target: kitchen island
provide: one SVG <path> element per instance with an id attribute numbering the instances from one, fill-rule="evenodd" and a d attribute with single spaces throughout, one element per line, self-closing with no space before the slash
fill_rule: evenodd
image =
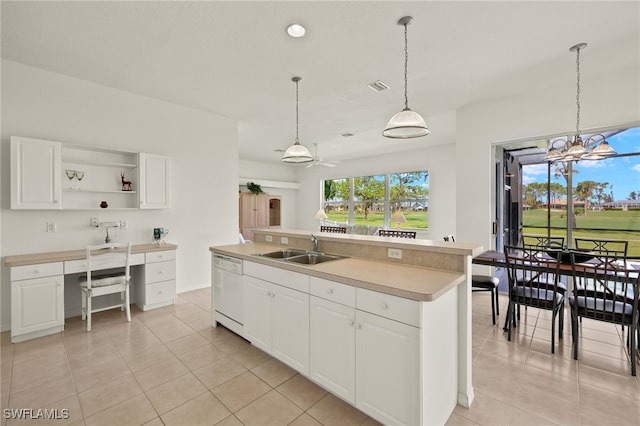
<path id="1" fill-rule="evenodd" d="M 256 230 L 254 243 L 212 247 L 213 325 L 222 324 L 380 422 L 387 424 L 444 424 L 457 403 L 468 407 L 474 398 L 471 380 L 471 305 L 470 278 L 471 258 L 483 251 L 481 246 L 459 243 L 442 243 L 424 240 L 401 241 L 395 238 L 316 233 L 319 252 L 337 255 L 338 259 L 312 265 L 306 265 L 259 255 L 288 248 L 310 250 L 314 248 L 309 231 Z M 219 266 L 224 257 L 239 262 L 234 286 L 242 289 L 226 287 Z M 229 293 L 240 304 L 238 313 L 228 316 L 224 311 Z"/>

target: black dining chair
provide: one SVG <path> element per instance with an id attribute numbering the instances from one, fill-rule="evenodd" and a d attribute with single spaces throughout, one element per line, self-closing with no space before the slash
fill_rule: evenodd
<path id="1" fill-rule="evenodd" d="M 572 334 L 574 349 L 574 359 L 578 360 L 580 324 L 578 320 L 584 318 L 611 323 L 627 327 L 627 348 L 629 352 L 631 365 L 631 374 L 636 377 L 636 360 L 638 356 L 638 349 L 637 344 L 640 339 L 640 333 L 638 326 L 639 293 L 640 271 L 629 264 L 626 258 L 604 254 L 598 254 L 590 260 L 585 261 L 578 259 L 575 253 L 571 253 L 574 282 L 572 295 L 569 299 L 572 322 Z"/>
<path id="2" fill-rule="evenodd" d="M 340 233 L 345 234 L 348 228 L 344 227 L 332 226 L 325 225 L 321 225 L 320 230 L 322 232 L 336 233 Z"/>
<path id="3" fill-rule="evenodd" d="M 509 303 L 506 318 L 505 329 L 508 333 L 508 340 L 511 341 L 512 328 L 517 326 L 517 316 L 516 311 L 520 306 L 531 307 L 552 311 L 551 346 L 551 352 L 555 353 L 555 323 L 558 316 L 559 339 L 562 339 L 563 329 L 564 294 L 558 288 L 560 274 L 559 272 L 560 262 L 535 246 L 505 246 L 505 255 L 507 274 L 509 286 Z"/>

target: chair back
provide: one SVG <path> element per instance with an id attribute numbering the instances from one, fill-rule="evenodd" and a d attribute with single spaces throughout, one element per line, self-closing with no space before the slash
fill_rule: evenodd
<path id="1" fill-rule="evenodd" d="M 129 242 L 124 243 L 109 243 L 97 245 L 90 245 L 86 247 L 87 274 L 86 279 L 86 285 L 89 289 L 99 284 L 114 284 L 118 282 L 128 282 L 130 279 L 130 268 L 131 246 Z M 106 269 L 116 269 L 111 273 L 105 273 Z M 93 271 L 99 271 L 97 274 Z"/>
<path id="2" fill-rule="evenodd" d="M 345 227 L 330 226 L 326 225 L 321 225 L 320 230 L 321 232 L 338 233 L 346 234 L 347 228 Z"/>
<path id="3" fill-rule="evenodd" d="M 627 257 L 628 241 L 622 240 L 609 240 L 601 239 L 579 238 L 574 238 L 574 248 L 583 250 L 587 250 L 596 253 L 605 255 L 611 257 Z"/>
<path id="4" fill-rule="evenodd" d="M 553 309 L 560 301 L 563 296 L 558 288 L 560 273 L 560 262 L 548 254 L 547 250 L 542 250 L 536 245 L 519 246 L 505 246 L 505 255 L 510 299 L 519 304 L 544 309 Z"/>
<path id="5" fill-rule="evenodd" d="M 623 257 L 613 256 L 608 253 L 599 254 L 591 260 L 581 263 L 571 252 L 572 266 L 572 271 L 574 278 L 573 294 L 570 300 L 574 315 L 586 318 L 624 325 L 637 325 L 638 319 L 638 308 L 640 269 L 633 266 Z"/>
<path id="6" fill-rule="evenodd" d="M 565 238 L 562 236 L 546 236 L 528 235 L 523 236 L 523 241 L 525 245 L 531 245 L 536 246 L 540 248 L 555 248 L 560 249 L 564 247 Z"/>
<path id="7" fill-rule="evenodd" d="M 389 230 L 381 229 L 377 232 L 379 236 L 393 237 L 406 238 L 410 238 L 415 239 L 416 237 L 416 233 L 417 232 L 413 231 Z"/>

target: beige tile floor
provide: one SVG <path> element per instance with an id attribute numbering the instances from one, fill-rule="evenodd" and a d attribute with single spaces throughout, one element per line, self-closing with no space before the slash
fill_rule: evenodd
<path id="1" fill-rule="evenodd" d="M 128 324 L 117 310 L 94 315 L 93 331 L 87 334 L 79 318 L 67 319 L 64 333 L 11 345 L 8 332 L 1 335 L 1 371 L 2 425 L 22 424 L 109 425 L 375 425 L 375 421 L 325 391 L 283 364 L 221 327 L 210 328 L 210 291 L 206 289 L 180 294 L 174 306 L 146 312 L 134 308 L 132 322 Z M 470 410 L 458 406 L 448 421 L 449 425 L 501 425 L 565 424 L 569 425 L 638 424 L 640 417 L 640 382 L 630 374 L 620 332 L 616 327 L 584 320 L 582 327 L 580 361 L 572 359 L 569 321 L 554 355 L 550 353 L 550 323 L 548 313 L 529 308 L 512 341 L 508 342 L 500 326 L 491 325 L 489 294 L 475 293 L 473 320 L 474 385 L 476 398 Z M 67 420 L 6 420 L 4 410 L 8 408 L 58 409 L 58 415 L 70 414 Z M 501 301 L 502 313 L 507 309 L 504 296 Z"/>

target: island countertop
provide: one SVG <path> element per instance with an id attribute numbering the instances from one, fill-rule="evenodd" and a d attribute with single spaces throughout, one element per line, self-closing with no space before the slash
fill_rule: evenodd
<path id="1" fill-rule="evenodd" d="M 209 247 L 212 252 L 262 264 L 276 267 L 354 286 L 419 301 L 432 301 L 454 288 L 465 280 L 465 273 L 451 271 L 379 261 L 368 260 L 364 258 L 350 257 L 314 265 L 302 265 L 255 255 L 272 251 L 284 249 L 280 245 L 260 243 L 248 243 Z"/>

